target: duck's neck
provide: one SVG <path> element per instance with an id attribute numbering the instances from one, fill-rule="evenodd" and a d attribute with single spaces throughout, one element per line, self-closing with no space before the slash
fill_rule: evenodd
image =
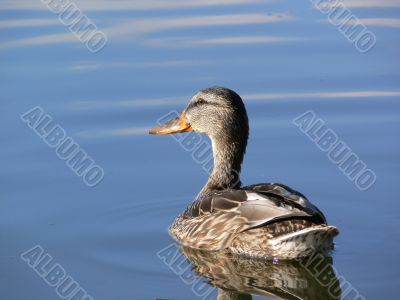
<path id="1" fill-rule="evenodd" d="M 247 143 L 247 138 L 243 141 L 237 141 L 227 138 L 211 138 L 213 151 L 214 167 L 212 172 L 206 184 L 201 191 L 199 195 L 205 194 L 214 190 L 235 189 L 240 188 L 241 184 L 240 177 L 241 166 L 243 159 Z"/>

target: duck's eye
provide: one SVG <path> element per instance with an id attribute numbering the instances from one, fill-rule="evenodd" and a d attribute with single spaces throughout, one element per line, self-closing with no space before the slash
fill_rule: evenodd
<path id="1" fill-rule="evenodd" d="M 195 102 L 195 105 L 199 105 L 207 103 L 206 102 L 204 99 L 200 98 Z"/>

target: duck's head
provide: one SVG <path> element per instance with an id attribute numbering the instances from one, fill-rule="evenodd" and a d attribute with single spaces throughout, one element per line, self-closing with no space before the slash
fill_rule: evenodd
<path id="1" fill-rule="evenodd" d="M 208 135 L 212 141 L 214 157 L 214 170 L 210 177 L 213 186 L 221 182 L 224 187 L 236 187 L 240 185 L 239 174 L 244 153 L 246 148 L 249 130 L 247 113 L 243 102 L 240 96 L 232 90 L 221 87 L 213 87 L 202 90 L 192 97 L 188 104 L 180 116 L 164 124 L 151 129 L 149 133 L 161 135 L 193 131 Z M 237 184 L 232 183 L 236 180 Z"/>
<path id="2" fill-rule="evenodd" d="M 195 95 L 191 99 L 186 107 L 183 111 L 180 116 L 162 125 L 151 129 L 149 133 L 161 135 L 193 131 L 205 134 L 214 140 L 229 139 L 233 142 L 238 139 L 247 140 L 248 134 L 248 120 L 246 110 L 241 97 L 236 93 L 229 89 L 221 87 L 212 87 L 200 91 Z"/>

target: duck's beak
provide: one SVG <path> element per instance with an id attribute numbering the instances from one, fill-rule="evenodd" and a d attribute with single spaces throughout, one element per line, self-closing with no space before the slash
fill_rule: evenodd
<path id="1" fill-rule="evenodd" d="M 176 118 L 171 120 L 164 124 L 153 128 L 149 131 L 150 134 L 154 134 L 161 135 L 170 134 L 193 131 L 192 127 L 191 126 L 187 121 L 185 112 L 183 112 L 180 116 Z"/>

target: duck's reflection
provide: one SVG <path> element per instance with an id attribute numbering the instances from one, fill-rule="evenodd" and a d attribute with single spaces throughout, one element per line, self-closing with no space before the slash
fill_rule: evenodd
<path id="1" fill-rule="evenodd" d="M 340 285 L 332 266 L 332 259 L 321 254 L 316 254 L 306 259 L 287 261 L 277 261 L 254 259 L 243 257 L 236 257 L 224 253 L 208 252 L 182 247 L 181 251 L 192 265 L 195 273 L 208 279 L 208 283 L 218 288 L 218 300 L 237 299 L 252 299 L 251 294 L 264 296 L 268 299 L 289 299 L 326 300 L 341 299 L 341 292 Z"/>

